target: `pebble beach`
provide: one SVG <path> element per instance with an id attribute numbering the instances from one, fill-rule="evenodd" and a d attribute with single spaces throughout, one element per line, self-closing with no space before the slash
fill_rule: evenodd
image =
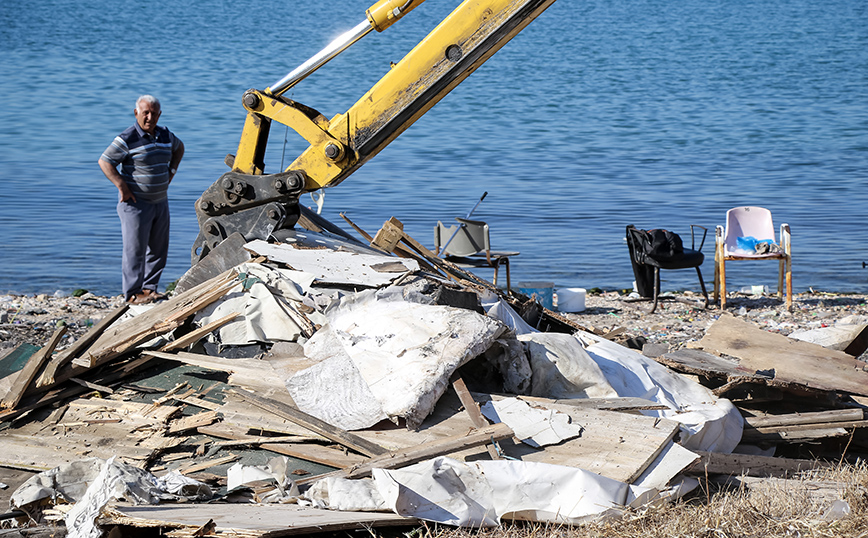
<path id="1" fill-rule="evenodd" d="M 613 340 L 667 344 L 674 350 L 687 343 L 700 340 L 711 325 L 722 313 L 715 304 L 703 309 L 701 296 L 689 292 L 666 294 L 654 314 L 648 313 L 650 302 L 635 300 L 620 291 L 605 291 L 591 290 L 586 297 L 584 312 L 562 314 L 579 325 L 603 335 L 615 331 Z M 84 292 L 81 296 L 29 295 L 0 295 L 0 357 L 24 342 L 42 346 L 62 322 L 70 326 L 57 350 L 69 345 L 110 312 L 123 304 L 123 296 L 98 296 Z M 855 316 L 868 318 L 868 294 L 841 294 L 826 292 L 809 292 L 794 295 L 792 312 L 787 310 L 784 303 L 772 292 L 758 295 L 736 294 L 728 298 L 726 311 L 750 322 L 765 330 L 786 335 L 798 330 L 808 330 L 831 326 L 842 320 L 852 322 Z"/>

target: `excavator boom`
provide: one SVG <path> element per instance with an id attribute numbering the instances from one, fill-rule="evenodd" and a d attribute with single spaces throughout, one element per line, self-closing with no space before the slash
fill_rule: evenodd
<path id="1" fill-rule="evenodd" d="M 267 90 L 248 90 L 241 99 L 247 114 L 237 154 L 226 158 L 231 169 L 203 193 L 195 206 L 201 231 L 191 254 L 194 264 L 233 232 L 240 232 L 246 240 L 265 239 L 275 230 L 294 226 L 299 216 L 298 201 L 299 194 L 337 185 L 377 154 L 552 4 L 556 0 L 465 0 L 346 112 L 329 119 L 315 110 L 279 95 L 309 73 L 308 62 Z M 265 174 L 264 160 L 269 128 L 274 121 L 292 128 L 310 145 L 281 173 Z M 381 30 L 422 2 L 412 0 L 383 0 L 367 11 L 367 22 L 372 29 Z M 353 42 L 368 30 L 360 25 L 340 39 Z M 323 63 L 332 57 L 330 51 L 317 61 Z"/>

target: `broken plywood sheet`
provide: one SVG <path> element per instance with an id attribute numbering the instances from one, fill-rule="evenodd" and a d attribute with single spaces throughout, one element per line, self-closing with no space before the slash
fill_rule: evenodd
<path id="1" fill-rule="evenodd" d="M 0 453 L 0 465 L 16 467 L 47 469 L 65 463 L 92 456 L 106 459 L 114 455 L 131 462 L 146 462 L 169 444 L 180 442 L 183 438 L 168 439 L 163 436 L 164 424 L 174 415 L 180 412 L 180 408 L 168 405 L 163 406 L 106 399 L 81 399 L 71 402 L 64 412 L 56 412 L 42 421 L 35 421 L 3 432 Z"/>
<path id="2" fill-rule="evenodd" d="M 419 271 L 419 265 L 415 260 L 381 255 L 323 249 L 300 249 L 288 244 L 270 244 L 264 241 L 257 240 L 244 245 L 247 250 L 256 254 L 265 256 L 272 261 L 283 263 L 297 270 L 313 274 L 318 281 L 325 283 L 378 287 L 387 285 L 406 273 Z"/>
<path id="3" fill-rule="evenodd" d="M 507 454 L 525 460 L 577 467 L 628 483 L 631 483 L 643 473 L 679 431 L 679 424 L 671 420 L 590 409 L 578 409 L 568 405 L 546 404 L 549 408 L 569 415 L 572 420 L 582 425 L 583 429 L 581 437 L 575 438 L 558 445 L 548 446 L 542 451 L 536 451 L 523 444 L 515 444 L 512 448 L 505 443 L 501 446 Z"/>
<path id="4" fill-rule="evenodd" d="M 101 525 L 126 525 L 148 528 L 175 528 L 171 535 L 177 537 L 193 537 L 195 531 L 210 519 L 216 524 L 215 532 L 223 537 L 266 538 L 334 532 L 343 530 L 416 524 L 419 520 L 399 516 L 393 513 L 384 513 L 333 511 L 288 504 L 181 504 L 175 505 L 140 506 L 116 506 L 100 520 Z"/>
<path id="5" fill-rule="evenodd" d="M 500 441 L 506 455 L 526 461 L 542 462 L 581 468 L 618 480 L 629 482 L 643 472 L 678 431 L 678 423 L 660 418 L 591 409 L 581 409 L 574 406 L 551 404 L 552 408 L 570 416 L 573 422 L 583 426 L 582 436 L 541 450 L 510 440 Z M 399 450 L 453 436 L 458 432 L 470 431 L 474 427 L 471 419 L 463 410 L 457 397 L 451 391 L 442 397 L 434 412 L 416 432 L 397 428 L 359 431 L 355 433 L 391 450 Z M 480 447 L 447 455 L 460 460 L 488 458 L 485 448 Z M 536 399 L 533 405 L 540 405 Z"/>
<path id="6" fill-rule="evenodd" d="M 792 382 L 816 389 L 831 391 L 840 391 L 868 396 L 868 374 L 864 363 L 840 351 L 829 350 L 821 346 L 788 338 L 782 335 L 771 333 L 729 315 L 722 315 L 709 329 L 697 346 L 709 352 L 733 356 L 739 360 L 739 368 L 784 382 Z"/>

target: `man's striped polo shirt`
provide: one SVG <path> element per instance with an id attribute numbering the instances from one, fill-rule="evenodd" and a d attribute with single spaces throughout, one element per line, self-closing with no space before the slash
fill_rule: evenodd
<path id="1" fill-rule="evenodd" d="M 100 158 L 116 166 L 121 165 L 119 172 L 138 201 L 157 203 L 166 200 L 170 180 L 169 167 L 173 151 L 179 147 L 180 141 L 165 127 L 156 126 L 154 137 L 147 133 L 136 123 L 116 137 Z"/>

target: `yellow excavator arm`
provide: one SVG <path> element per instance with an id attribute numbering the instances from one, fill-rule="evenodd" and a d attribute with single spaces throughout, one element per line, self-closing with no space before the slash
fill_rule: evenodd
<path id="1" fill-rule="evenodd" d="M 194 264 L 233 232 L 239 232 L 248 240 L 267 237 L 274 229 L 293 227 L 298 218 L 298 195 L 337 185 L 384 148 L 552 4 L 556 0 L 465 0 L 347 111 L 328 119 L 312 108 L 282 97 L 283 93 L 344 49 L 372 30 L 382 31 L 425 0 L 381 0 L 367 11 L 365 21 L 339 38 L 319 54 L 265 90 L 247 90 L 242 99 L 247 115 L 237 153 L 226 158 L 231 169 L 203 193 L 196 206 L 200 230 L 192 255 Z M 275 121 L 293 129 L 311 145 L 283 171 L 269 176 L 264 173 L 264 158 L 270 125 Z"/>

